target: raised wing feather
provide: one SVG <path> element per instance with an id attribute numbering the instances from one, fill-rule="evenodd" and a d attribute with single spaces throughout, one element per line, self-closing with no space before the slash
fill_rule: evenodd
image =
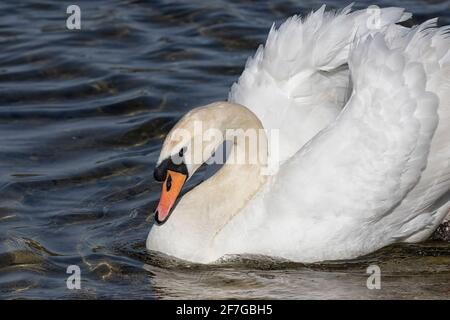
<path id="1" fill-rule="evenodd" d="M 401 240 L 414 242 L 427 239 L 450 210 L 450 37 L 449 33 L 450 27 L 436 28 L 437 19 L 433 19 L 415 27 L 406 34 L 389 39 L 390 47 L 402 49 L 411 61 L 418 61 L 423 64 L 427 78 L 426 88 L 437 95 L 439 99 L 439 106 L 438 111 L 439 123 L 432 140 L 426 167 L 421 174 L 419 182 L 414 188 L 393 211 L 391 216 L 385 217 L 383 223 L 400 225 L 399 230 L 395 235 L 396 240 Z"/>
<path id="2" fill-rule="evenodd" d="M 414 61 L 400 49 L 389 49 L 382 34 L 357 46 L 350 57 L 350 68 L 354 85 L 353 93 L 346 106 L 335 122 L 316 136 L 280 169 L 271 194 L 268 198 L 297 199 L 297 206 L 303 209 L 297 214 L 306 219 L 326 219 L 328 211 L 333 213 L 333 218 L 340 217 L 339 222 L 353 224 L 360 233 L 366 228 L 374 228 L 370 234 L 377 236 L 378 229 L 386 238 L 393 235 L 402 227 L 399 223 L 385 224 L 381 229 L 377 224 L 383 217 L 391 215 L 392 211 L 417 184 L 427 163 L 432 138 L 438 124 L 438 96 L 426 90 L 427 79 L 423 63 Z M 278 200 L 278 211 L 292 211 L 293 207 L 288 200 L 283 208 L 283 201 Z M 404 216 L 396 218 L 405 224 Z M 375 243 L 384 243 L 380 240 Z"/>
<path id="3" fill-rule="evenodd" d="M 351 87 L 347 62 L 351 45 L 355 39 L 363 39 L 369 35 L 385 32 L 390 25 L 407 19 L 411 16 L 400 8 L 385 8 L 378 11 L 366 10 L 351 12 L 351 5 L 340 12 L 326 12 L 324 6 L 304 19 L 294 15 L 277 29 L 273 26 L 268 36 L 265 46 L 258 49 L 254 57 L 248 60 L 246 67 L 238 82 L 233 85 L 228 100 L 244 105 L 252 110 L 260 119 L 266 129 L 276 129 L 280 132 L 278 161 L 282 162 L 289 158 L 316 134 L 335 119 L 347 101 Z"/>

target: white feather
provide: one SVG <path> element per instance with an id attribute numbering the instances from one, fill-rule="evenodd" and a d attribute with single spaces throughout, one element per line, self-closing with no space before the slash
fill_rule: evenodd
<path id="1" fill-rule="evenodd" d="M 232 86 L 229 97 L 229 101 L 247 106 L 259 117 L 266 129 L 275 129 L 280 130 L 279 160 L 281 163 L 290 157 L 323 128 L 334 120 L 341 110 L 348 98 L 351 86 L 347 64 L 349 52 L 354 40 L 363 40 L 369 35 L 385 32 L 393 24 L 407 19 L 411 16 L 400 8 L 385 8 L 380 10 L 379 28 L 370 28 L 371 11 L 365 10 L 351 12 L 351 5 L 339 12 L 327 11 L 323 5 L 321 8 L 304 19 L 298 16 L 291 17 L 277 29 L 272 25 L 265 46 L 259 47 L 254 57 L 249 59 L 239 81 Z"/>

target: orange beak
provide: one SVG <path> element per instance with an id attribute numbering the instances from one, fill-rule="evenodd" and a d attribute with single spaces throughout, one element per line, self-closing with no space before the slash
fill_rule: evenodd
<path id="1" fill-rule="evenodd" d="M 155 216 L 157 224 L 162 224 L 166 222 L 177 199 L 186 180 L 187 176 L 185 174 L 181 173 L 175 171 L 167 170 L 166 178 L 163 184 L 159 203 L 155 212 Z"/>

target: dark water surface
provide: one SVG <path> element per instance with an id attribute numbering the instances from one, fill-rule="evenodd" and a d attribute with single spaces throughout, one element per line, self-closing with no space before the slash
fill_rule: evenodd
<path id="1" fill-rule="evenodd" d="M 106 1 L 23 1 L 1 0 L 0 5 L 0 298 L 75 298 L 90 299 L 113 298 L 427 298 L 450 298 L 450 244 L 435 241 L 417 245 L 397 245 L 357 260 L 322 264 L 304 265 L 259 258 L 246 257 L 213 266 L 190 265 L 145 252 L 145 240 L 152 223 L 148 221 L 159 195 L 160 185 L 153 181 L 152 171 L 164 136 L 181 115 L 191 108 L 213 101 L 226 99 L 229 87 L 242 71 L 246 59 L 264 39 L 273 21 L 279 22 L 290 15 L 318 8 L 321 1 Z M 427 0 L 398 1 L 417 16 L 416 22 L 440 15 L 442 24 L 450 24 L 449 1 Z M 76 3 L 82 9 L 82 31 L 70 31 L 65 28 L 66 6 Z M 66 267 L 73 264 L 79 265 L 82 272 L 82 290 L 66 289 Z M 366 268 L 372 263 L 379 264 L 383 273 L 381 290 L 368 290 Z M 333 7 L 341 7 L 348 2 L 326 1 Z"/>

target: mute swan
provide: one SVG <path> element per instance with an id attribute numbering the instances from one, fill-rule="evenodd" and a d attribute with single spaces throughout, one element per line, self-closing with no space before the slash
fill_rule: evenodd
<path id="1" fill-rule="evenodd" d="M 354 258 L 395 242 L 415 242 L 427 239 L 450 210 L 450 45 L 449 28 L 437 28 L 435 19 L 410 29 L 395 24 L 411 17 L 403 9 L 395 8 L 380 9 L 376 28 L 369 28 L 367 23 L 371 13 L 366 10 L 351 12 L 349 6 L 339 13 L 325 12 L 323 7 L 303 20 L 298 17 L 289 18 L 278 30 L 272 27 L 265 45 L 249 60 L 239 81 L 232 87 L 228 102 L 218 102 L 192 110 L 179 121 L 166 137 L 154 173 L 156 179 L 163 182 L 161 198 L 155 213 L 156 223 L 150 230 L 146 244 L 147 248 L 193 262 L 210 263 L 228 254 L 261 254 L 303 262 Z M 180 198 L 183 185 L 226 138 L 209 139 L 199 144 L 196 139 L 210 129 L 218 129 L 224 138 L 228 129 L 236 130 L 228 159 L 218 172 Z M 252 149 L 245 143 L 248 130 L 260 131 L 264 129 L 279 129 L 279 147 L 276 160 L 266 134 L 259 135 L 258 149 Z M 240 151 L 248 157 L 255 153 L 265 155 L 253 161 L 230 162 Z M 271 161 L 279 161 L 279 169 L 269 175 L 263 171 Z M 193 161 L 197 148 L 202 150 L 200 161 Z M 188 135 L 179 136 L 180 129 Z M 201 129 L 196 128 L 196 123 L 201 123 Z"/>

